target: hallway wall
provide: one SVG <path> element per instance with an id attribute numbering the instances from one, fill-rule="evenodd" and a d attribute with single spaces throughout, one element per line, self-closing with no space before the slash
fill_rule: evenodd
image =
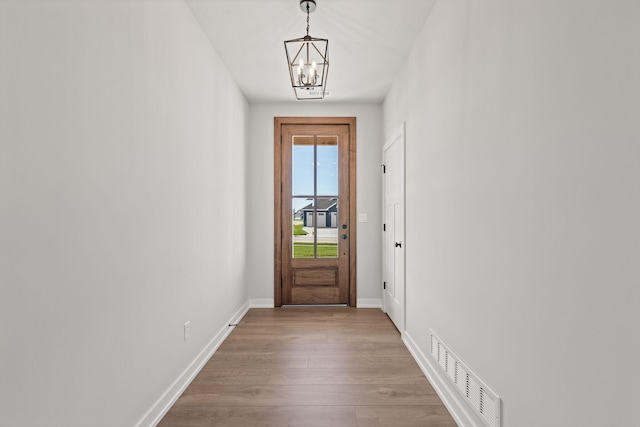
<path id="1" fill-rule="evenodd" d="M 0 426 L 134 426 L 248 299 L 245 281 L 245 157 L 248 105 L 186 5 L 181 2 L 0 0 Z M 183 323 L 191 320 L 191 338 L 183 340 Z"/>
<path id="2" fill-rule="evenodd" d="M 504 427 L 588 427 L 637 425 L 639 339 L 639 315 L 640 195 L 640 84 L 640 5 L 632 1 L 560 0 L 524 1 L 500 0 L 438 0 L 384 104 L 385 137 L 406 120 L 406 222 L 407 334 L 425 356 L 429 354 L 429 329 L 433 329 L 448 346 L 504 400 Z"/>
<path id="3" fill-rule="evenodd" d="M 300 116 L 307 117 L 338 116 L 355 116 L 357 120 L 357 211 L 368 215 L 368 223 L 357 223 L 357 296 L 360 306 L 371 304 L 380 304 L 382 276 L 381 265 L 381 169 L 381 125 L 382 108 L 380 104 L 346 104 L 308 101 L 283 104 L 251 104 L 249 119 L 251 124 L 247 154 L 247 167 L 249 183 L 247 206 L 261 206 L 261 214 L 254 217 L 248 223 L 248 236 L 247 249 L 248 263 L 251 267 L 247 277 L 250 298 L 266 304 L 273 298 L 274 257 L 273 179 L 274 169 L 274 117 Z"/>

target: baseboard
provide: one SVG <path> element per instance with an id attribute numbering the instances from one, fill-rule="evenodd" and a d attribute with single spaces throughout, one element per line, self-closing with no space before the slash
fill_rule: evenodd
<path id="1" fill-rule="evenodd" d="M 380 299 L 357 299 L 357 307 L 360 308 L 378 308 L 382 309 L 382 300 Z"/>
<path id="2" fill-rule="evenodd" d="M 402 338 L 406 346 L 413 357 L 456 422 L 459 427 L 485 427 L 484 422 L 478 418 L 473 409 L 464 401 L 462 396 L 445 375 L 446 375 L 440 368 L 434 365 L 430 358 L 426 356 L 407 332 L 403 332 Z"/>
<path id="3" fill-rule="evenodd" d="M 252 308 L 274 308 L 274 299 L 250 299 L 249 302 L 249 307 Z"/>
<path id="4" fill-rule="evenodd" d="M 250 308 L 249 302 L 245 302 L 242 306 L 223 326 L 215 336 L 154 404 L 134 427 L 151 427 L 156 426 L 199 372 L 230 333 L 232 330 L 228 324 L 237 324 L 244 316 Z"/>

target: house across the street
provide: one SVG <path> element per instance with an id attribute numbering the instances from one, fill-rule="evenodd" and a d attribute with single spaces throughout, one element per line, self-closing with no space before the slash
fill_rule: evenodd
<path id="1" fill-rule="evenodd" d="M 301 209 L 302 213 L 303 225 L 305 227 L 314 227 L 314 210 L 316 211 L 316 218 L 317 228 L 337 228 L 337 200 L 335 197 L 330 199 L 317 199 L 317 205 L 314 209 L 314 204 L 311 203 Z"/>

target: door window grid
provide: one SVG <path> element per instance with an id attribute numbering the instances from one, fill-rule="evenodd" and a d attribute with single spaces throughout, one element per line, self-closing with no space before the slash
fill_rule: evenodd
<path id="1" fill-rule="evenodd" d="M 292 135 L 292 142 L 292 229 L 292 258 L 338 258 L 338 137 L 334 135 Z M 302 194 L 312 188 L 313 194 Z M 323 192 L 328 194 L 318 194 L 319 189 Z"/>

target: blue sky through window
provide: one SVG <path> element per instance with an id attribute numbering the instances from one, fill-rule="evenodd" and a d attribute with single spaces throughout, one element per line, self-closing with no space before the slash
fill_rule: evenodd
<path id="1" fill-rule="evenodd" d="M 294 196 L 310 196 L 314 195 L 314 150 L 312 145 L 294 145 L 293 150 L 293 177 L 292 184 Z M 317 195 L 322 196 L 338 196 L 338 149 L 337 145 L 318 145 L 317 150 Z M 293 203 L 293 207 L 296 211 L 312 202 L 306 198 L 295 198 Z"/>

